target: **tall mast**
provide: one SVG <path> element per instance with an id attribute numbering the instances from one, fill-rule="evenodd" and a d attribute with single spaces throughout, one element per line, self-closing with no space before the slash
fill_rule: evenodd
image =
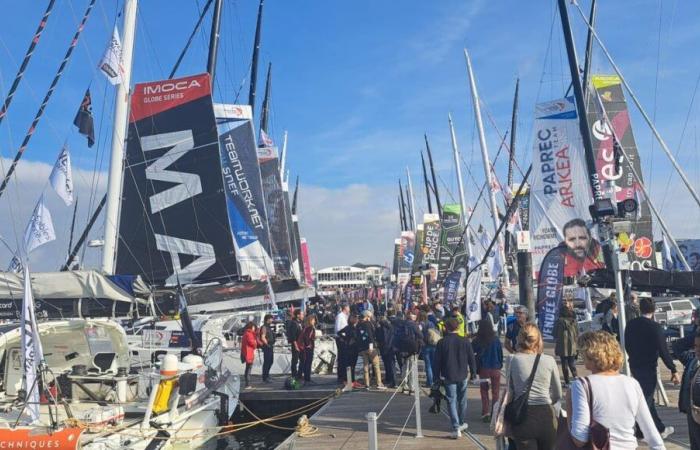
<path id="1" fill-rule="evenodd" d="M 397 196 L 398 209 L 399 213 L 400 225 L 400 230 L 403 231 L 405 230 L 405 223 L 404 218 L 402 212 L 402 207 L 401 198 Z"/>
<path id="2" fill-rule="evenodd" d="M 448 113 L 448 121 L 450 129 L 451 139 L 457 177 L 458 191 L 460 200 L 462 221 L 465 226 L 467 222 L 467 209 L 463 186 L 460 156 L 451 114 Z"/>
<path id="3" fill-rule="evenodd" d="M 488 185 L 489 195 L 494 231 L 498 244 L 498 251 L 503 265 L 505 266 L 507 262 L 505 258 L 503 237 L 498 234 L 499 230 L 498 215 L 495 192 L 493 188 L 494 182 L 488 151 L 481 114 L 479 98 L 474 76 L 471 61 L 468 53 L 465 48 L 464 51 L 470 84 L 475 115 L 478 131 L 486 182 Z M 508 268 L 503 266 L 504 283 L 505 287 L 510 287 Z"/>
<path id="4" fill-rule="evenodd" d="M 432 214 L 432 204 L 430 192 L 429 182 L 427 177 L 427 173 L 425 163 L 424 157 L 422 151 L 421 152 L 421 159 L 423 175 L 426 194 L 428 213 Z"/>
<path id="5" fill-rule="evenodd" d="M 417 228 L 417 224 L 415 204 L 414 194 L 413 190 L 411 177 L 410 172 L 408 167 L 406 167 L 407 178 L 408 182 L 408 188 L 409 202 L 411 214 L 412 224 L 413 229 L 416 230 Z"/>
<path id="6" fill-rule="evenodd" d="M 291 213 L 296 215 L 297 211 L 297 199 L 299 187 L 299 176 L 297 175 L 296 179 L 295 186 L 291 208 Z"/>
<path id="7" fill-rule="evenodd" d="M 211 80 L 212 92 L 215 86 L 214 81 L 218 49 L 220 24 L 221 18 L 222 0 L 216 0 L 215 7 L 212 18 L 209 46 L 209 51 L 207 63 L 207 72 L 209 73 Z"/>
<path id="8" fill-rule="evenodd" d="M 261 110 L 260 123 L 260 129 L 267 133 L 268 133 L 269 117 L 269 103 L 271 92 L 271 73 L 272 63 L 270 62 L 268 66 L 264 96 Z"/>
<path id="9" fill-rule="evenodd" d="M 285 174 L 286 166 L 287 144 L 288 134 L 285 130 L 283 138 L 283 143 L 280 155 L 280 176 L 283 181 L 288 180 L 288 175 Z"/>
<path id="10" fill-rule="evenodd" d="M 254 42 L 254 46 L 252 58 L 250 80 L 249 99 L 248 103 L 254 111 L 255 105 L 257 78 L 258 61 L 260 46 L 261 32 L 263 9 L 264 0 L 260 0 L 257 18 L 256 30 Z"/>
<path id="11" fill-rule="evenodd" d="M 406 198 L 406 205 L 408 214 L 407 218 L 407 222 L 409 229 L 415 230 L 416 229 L 414 225 L 415 223 L 410 196 L 409 187 L 405 185 L 404 189 Z"/>
<path id="12" fill-rule="evenodd" d="M 586 49 L 585 56 L 583 74 L 583 89 L 584 97 L 587 92 L 590 73 L 591 64 L 592 56 L 592 48 L 593 40 L 592 29 L 589 29 L 587 33 Z M 591 28 L 594 27 L 596 14 L 596 0 L 592 0 L 589 21 Z"/>
<path id="13" fill-rule="evenodd" d="M 401 230 L 407 230 L 409 229 L 407 220 L 406 209 L 406 204 L 404 200 L 403 189 L 400 179 L 399 178 L 399 183 L 400 203 L 402 215 L 402 221 L 403 229 Z"/>
<path id="14" fill-rule="evenodd" d="M 507 183 L 509 190 L 513 185 L 513 167 L 515 158 L 516 133 L 518 112 L 519 92 L 519 77 L 516 82 L 511 121 L 510 149 L 509 147 L 509 160 L 507 178 Z"/>
<path id="15" fill-rule="evenodd" d="M 128 118 L 129 96 L 137 7 L 138 0 L 125 0 L 122 45 L 122 63 L 124 70 L 121 83 L 117 85 L 115 100 L 114 119 L 111 149 L 110 165 L 106 198 L 106 209 L 104 243 L 102 259 L 102 270 L 107 274 L 113 274 L 115 261 L 123 168 L 124 148 Z"/>
<path id="16" fill-rule="evenodd" d="M 434 194 L 435 194 L 436 205 L 440 219 L 442 219 L 442 212 L 441 201 L 440 203 L 438 188 L 431 150 L 428 141 L 427 134 L 424 134 L 424 137 L 426 146 L 433 185 L 432 184 Z"/>

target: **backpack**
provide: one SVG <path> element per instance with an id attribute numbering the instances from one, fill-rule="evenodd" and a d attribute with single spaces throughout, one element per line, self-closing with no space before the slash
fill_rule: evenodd
<path id="1" fill-rule="evenodd" d="M 416 339 L 414 331 L 407 320 L 400 320 L 395 325 L 393 339 L 393 345 L 395 350 L 401 353 L 415 354 L 418 353 L 419 348 L 419 344 Z"/>
<path id="2" fill-rule="evenodd" d="M 379 322 L 376 332 L 376 339 L 381 351 L 383 352 L 387 352 L 392 350 L 393 340 L 393 336 L 394 330 L 392 324 L 387 321 L 383 320 Z"/>
<path id="3" fill-rule="evenodd" d="M 427 344 L 435 347 L 442 337 L 439 331 L 435 327 L 431 327 L 427 329 Z"/>

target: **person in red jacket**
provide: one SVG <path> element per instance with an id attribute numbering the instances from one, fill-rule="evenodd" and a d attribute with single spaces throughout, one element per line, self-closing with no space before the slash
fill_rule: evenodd
<path id="1" fill-rule="evenodd" d="M 316 316 L 313 314 L 309 314 L 304 321 L 304 327 L 296 342 L 297 348 L 300 354 L 300 358 L 302 363 L 302 371 L 304 378 L 304 384 L 315 384 L 310 380 L 312 362 L 314 353 Z"/>
<path id="2" fill-rule="evenodd" d="M 257 346 L 257 327 L 254 322 L 249 322 L 245 325 L 241 343 L 241 362 L 245 364 L 245 372 L 244 376 L 245 382 L 245 389 L 251 389 L 253 388 L 250 383 L 250 375 L 254 361 L 255 353 Z"/>

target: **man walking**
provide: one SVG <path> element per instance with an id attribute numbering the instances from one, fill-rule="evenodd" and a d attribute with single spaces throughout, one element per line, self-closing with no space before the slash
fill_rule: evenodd
<path id="1" fill-rule="evenodd" d="M 438 342 L 435 354 L 434 368 L 436 377 L 443 379 L 447 398 L 448 398 L 452 431 L 451 438 L 456 439 L 461 438 L 461 433 L 468 427 L 464 420 L 467 404 L 467 383 L 468 373 L 474 379 L 477 373 L 475 359 L 472 347 L 468 339 L 459 335 L 458 331 L 459 323 L 456 318 L 448 318 L 445 323 L 446 335 Z"/>
<path id="2" fill-rule="evenodd" d="M 376 347 L 375 328 L 371 320 L 372 314 L 369 310 L 365 310 L 362 315 L 362 319 L 358 325 L 357 330 L 358 350 L 363 359 L 363 367 L 365 387 L 369 389 L 371 384 L 370 379 L 370 366 L 372 366 L 375 374 L 377 389 L 383 390 L 386 389 L 382 383 L 381 376 L 378 351 Z"/>
<path id="3" fill-rule="evenodd" d="M 640 300 L 640 308 L 641 316 L 630 321 L 625 329 L 625 346 L 629 356 L 629 363 L 632 375 L 640 384 L 654 422 L 663 439 L 665 439 L 675 431 L 673 426 L 665 426 L 661 420 L 656 410 L 654 396 L 657 385 L 657 371 L 659 356 L 671 372 L 671 380 L 676 386 L 681 382 L 673 361 L 666 345 L 665 338 L 662 327 L 653 320 L 655 308 L 654 302 L 651 298 L 645 297 Z"/>
<path id="4" fill-rule="evenodd" d="M 260 339 L 262 346 L 263 356 L 262 379 L 263 383 L 270 383 L 269 376 L 270 369 L 273 363 L 274 357 L 274 353 L 275 335 L 271 327 L 273 317 L 270 313 L 264 316 L 263 324 L 260 328 Z"/>
<path id="5" fill-rule="evenodd" d="M 291 318 L 286 325 L 286 337 L 291 349 L 291 376 L 296 379 L 300 378 L 301 372 L 301 368 L 300 355 L 295 343 L 302 330 L 302 325 L 304 317 L 304 312 L 300 309 L 295 309 Z"/>

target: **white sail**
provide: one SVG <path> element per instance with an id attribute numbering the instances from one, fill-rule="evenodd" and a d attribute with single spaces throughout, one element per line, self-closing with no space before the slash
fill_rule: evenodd
<path id="1" fill-rule="evenodd" d="M 39 338 L 37 325 L 34 312 L 34 306 L 29 269 L 25 265 L 24 272 L 24 292 L 21 321 L 21 347 L 22 363 L 24 371 L 24 388 L 27 393 L 27 397 L 25 409 L 30 418 L 30 423 L 36 422 L 39 418 L 39 403 L 40 397 L 38 377 L 39 377 L 39 364 L 43 359 L 43 351 Z"/>

